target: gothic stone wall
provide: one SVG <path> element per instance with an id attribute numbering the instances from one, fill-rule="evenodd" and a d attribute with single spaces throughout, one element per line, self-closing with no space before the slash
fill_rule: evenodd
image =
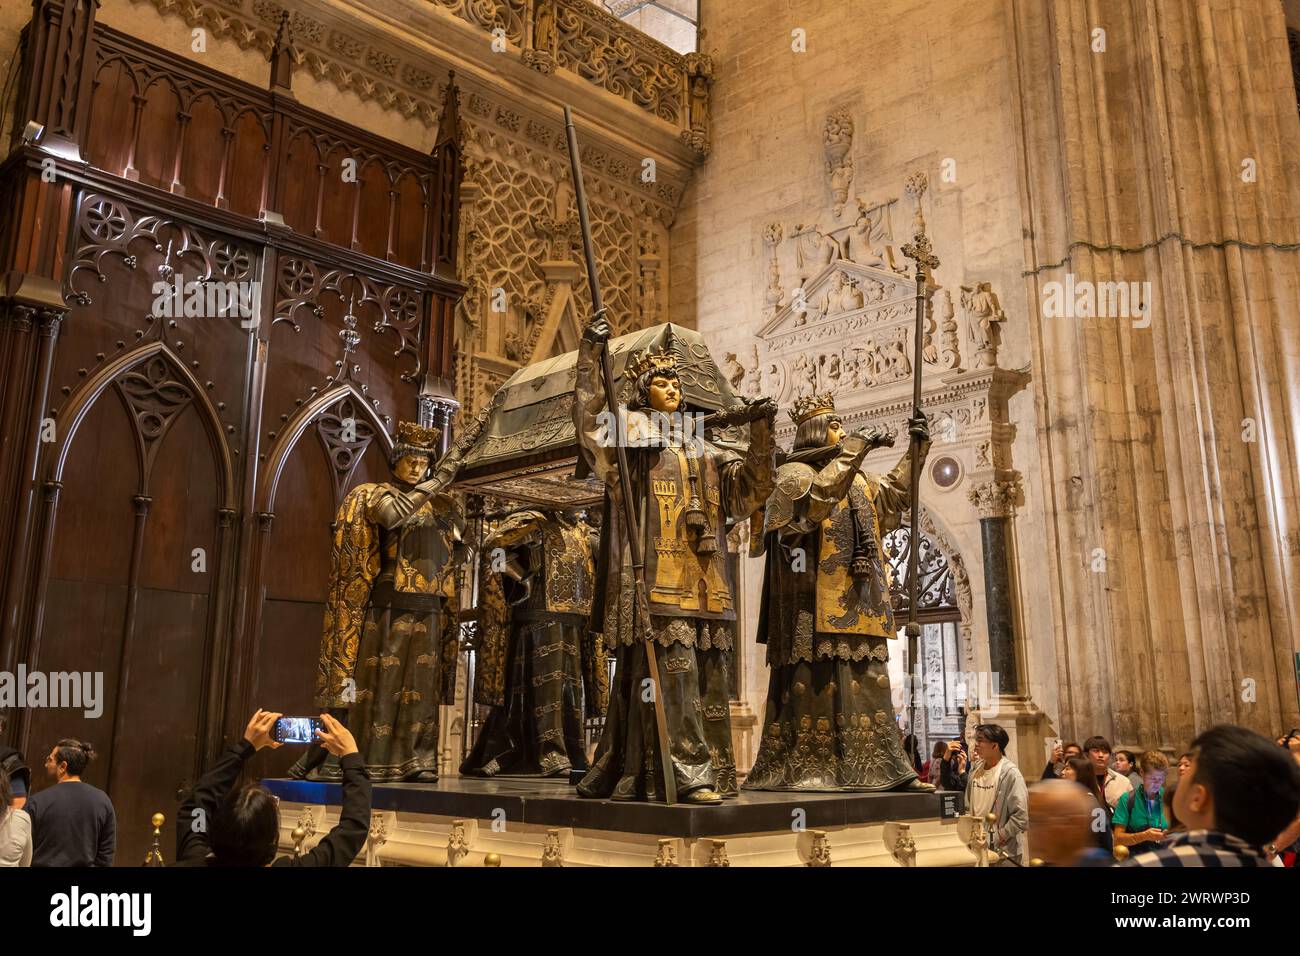
<path id="1" fill-rule="evenodd" d="M 782 223 L 785 235 L 778 256 L 786 303 L 798 282 L 791 233 L 802 224 L 827 232 L 853 224 L 858 196 L 869 205 L 897 200 L 888 211 L 895 247 L 910 238 L 913 208 L 903 186 L 913 169 L 929 172 L 925 217 L 941 265 L 934 278 L 959 306 L 962 286 L 988 281 L 1006 309 L 998 366 L 1019 370 L 1030 363 L 1025 304 L 1006 294 L 1021 287 L 1023 263 L 1014 125 L 1008 109 L 1012 84 L 1004 54 L 1007 32 L 1000 4 L 977 0 L 950 0 L 932 15 L 916 15 L 915 4 L 882 3 L 858 14 L 842 6 L 719 1 L 704 6 L 703 17 L 717 77 L 713 89 L 713 153 L 691 182 L 672 234 L 671 312 L 707 334 L 717 354 L 747 356 L 765 319 L 769 250 L 763 234 L 770 223 Z M 921 494 L 965 561 L 974 601 L 971 625 L 977 669 L 987 670 L 979 522 L 967 481 L 942 491 L 926 476 Z M 1032 697 L 1047 713 L 1056 713 L 1056 669 L 1049 608 L 1041 601 L 1023 607 Z M 1022 575 L 1033 581 L 1045 558 L 1041 495 L 1035 480 L 1023 480 L 1023 504 L 1015 521 Z M 1010 399 L 1010 465 L 1029 478 L 1038 454 L 1032 396 L 1023 388 Z M 851 167 L 827 161 L 827 117 L 845 111 L 853 124 Z M 760 653 L 747 656 L 747 698 L 759 710 L 766 682 Z M 756 620 L 760 567 L 746 572 L 747 630 L 752 635 Z M 868 466 L 885 471 L 894 464 L 896 451 L 872 455 Z M 963 316 L 960 334 L 965 367 L 973 367 Z M 805 30 L 806 53 L 791 50 L 796 28 Z M 926 365 L 927 380 L 937 386 L 941 369 Z M 958 455 L 967 471 L 976 468 L 975 458 Z M 937 441 L 931 460 L 947 446 Z"/>
<path id="2" fill-rule="evenodd" d="M 888 199 L 914 167 L 930 173 L 927 214 L 945 288 L 989 280 L 1005 310 L 999 366 L 1027 370 L 1029 385 L 1010 399 L 1011 467 L 1020 472 L 1022 495 L 1011 526 L 1020 579 L 1018 628 L 1027 647 L 1029 692 L 1051 721 L 1050 734 L 1107 733 L 1117 745 L 1185 746 L 1194 732 L 1224 719 L 1271 731 L 1296 721 L 1297 560 L 1296 421 L 1297 154 L 1300 135 L 1281 4 L 1275 1 L 1172 0 L 1155 11 L 1107 1 L 1086 5 L 974 0 L 881 3 L 866 9 L 720 0 L 703 11 L 715 67 L 712 155 L 693 181 L 673 233 L 672 309 L 728 349 L 745 349 L 764 321 L 767 223 L 838 225 L 827 208 L 838 164 L 826 164 L 825 118 L 843 107 L 855 122 L 850 198 Z M 1144 327 L 1126 318 L 1049 318 L 1042 307 L 1047 282 L 1065 282 L 1067 272 L 1085 280 L 1151 282 L 1152 321 Z M 924 492 L 958 539 L 982 617 L 980 557 L 961 497 L 944 498 Z M 804 30 L 806 53 L 791 50 L 795 29 Z M 1094 49 L 1097 27 L 1106 28 L 1107 48 Z"/>

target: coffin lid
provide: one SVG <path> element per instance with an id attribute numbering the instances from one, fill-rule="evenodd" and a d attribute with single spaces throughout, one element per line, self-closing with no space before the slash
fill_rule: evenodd
<path id="1" fill-rule="evenodd" d="M 576 381 L 576 350 L 523 367 L 513 374 L 494 395 L 483 431 L 465 453 L 454 486 L 463 491 L 484 494 L 527 503 L 567 508 L 591 506 L 603 498 L 603 486 L 593 478 L 575 478 L 579 455 L 573 422 L 573 390 Z M 610 339 L 609 346 L 614 369 L 616 393 L 623 402 L 630 387 L 623 374 L 629 359 L 648 349 L 667 349 L 675 355 L 686 403 L 692 409 L 712 411 L 732 406 L 739 401 L 698 332 L 672 323 L 666 323 Z"/>

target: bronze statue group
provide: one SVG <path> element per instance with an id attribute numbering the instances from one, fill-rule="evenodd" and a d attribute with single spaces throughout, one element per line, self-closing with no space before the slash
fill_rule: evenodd
<path id="1" fill-rule="evenodd" d="M 776 402 L 744 399 L 711 414 L 706 433 L 690 428 L 678 354 L 668 347 L 629 356 L 623 368 L 617 414 L 612 416 L 608 326 L 599 311 L 580 341 L 573 398 L 574 426 L 585 470 L 605 485 L 604 512 L 527 505 L 496 511 L 468 559 L 461 492 L 453 487 L 461 459 L 482 428 L 482 417 L 440 458 L 438 431 L 402 422 L 390 460 L 393 482 L 360 485 L 346 496 L 337 516 L 317 684 L 317 704 L 350 725 L 372 778 L 382 781 L 429 781 L 437 778 L 439 707 L 452 702 L 461 630 L 456 568 L 473 560 L 474 701 L 489 708 L 460 774 L 562 776 L 585 771 L 577 788 L 581 797 L 716 804 L 738 793 L 730 719 L 730 673 L 737 640 L 737 586 L 725 536 L 734 524 L 749 520 L 751 556 L 765 558 L 757 641 L 765 644 L 770 676 L 758 755 L 743 788 L 782 791 L 926 790 L 901 747 L 886 667 L 896 629 L 882 539 L 909 507 L 909 484 L 930 446 L 925 417 L 911 418 L 909 451 L 887 476 L 862 471 L 867 452 L 895 441 L 888 429 L 847 433 L 830 395 L 800 397 L 789 412 L 797 428 L 790 452 L 775 447 Z M 329 780 L 339 772 L 313 747 L 290 773 Z M 603 732 L 589 765 L 583 742 L 584 718 L 604 716 Z"/>

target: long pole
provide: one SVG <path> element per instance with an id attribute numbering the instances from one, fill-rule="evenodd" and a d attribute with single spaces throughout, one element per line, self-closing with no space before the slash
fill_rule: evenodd
<path id="1" fill-rule="evenodd" d="M 916 287 L 913 374 L 913 419 L 921 415 L 922 398 L 923 346 L 929 274 L 941 264 L 933 253 L 922 214 L 921 199 L 928 185 L 928 179 L 922 171 L 908 178 L 907 191 L 915 197 L 914 239 L 902 247 L 903 254 L 914 262 Z M 909 667 L 912 679 L 908 697 L 908 727 L 919 747 L 914 720 L 916 695 L 919 691 L 921 669 L 918 655 L 921 630 L 917 617 L 919 598 L 919 561 L 920 539 L 919 523 L 920 495 L 921 441 L 912 434 L 910 448 L 910 478 L 909 501 L 910 515 L 908 545 L 908 618 L 905 629 L 908 640 Z"/>
<path id="2" fill-rule="evenodd" d="M 653 637 L 650 627 L 640 528 L 633 499 L 626 446 L 622 434 L 622 419 L 615 396 L 612 359 L 606 342 L 600 349 L 605 394 L 608 409 L 620 424 L 615 443 L 618 466 L 624 528 L 628 542 L 635 585 L 635 603 L 632 616 L 634 630 L 640 627 L 644 645 L 655 719 L 657 746 L 663 779 L 665 801 L 669 804 L 676 803 L 677 791 Z M 575 128 L 570 107 L 566 105 L 564 111 L 567 140 L 591 300 L 593 318 L 600 316 L 603 311 Z"/>

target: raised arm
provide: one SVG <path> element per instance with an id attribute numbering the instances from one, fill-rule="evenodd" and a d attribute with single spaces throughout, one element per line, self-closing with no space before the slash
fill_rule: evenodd
<path id="1" fill-rule="evenodd" d="M 910 508 L 910 489 L 912 460 L 910 444 L 895 467 L 886 475 L 872 475 L 868 480 L 873 486 L 875 503 L 881 526 L 881 534 L 886 533 L 898 527 L 902 514 Z M 909 422 L 909 434 L 920 442 L 918 461 L 918 466 L 923 468 L 931 445 L 927 421 L 922 414 Z"/>
<path id="2" fill-rule="evenodd" d="M 584 330 L 577 356 L 573 412 L 576 435 L 584 456 L 595 475 L 610 489 L 619 489 L 616 449 L 613 444 L 616 436 L 610 434 L 610 416 L 600 416 L 606 405 L 602 382 L 603 374 L 599 364 L 600 351 L 607 346 L 610 330 L 603 317 L 597 317 Z"/>
<path id="3" fill-rule="evenodd" d="M 176 862 L 197 861 L 206 857 L 211 849 L 209 833 L 218 809 L 230 793 L 246 761 L 262 746 L 274 746 L 269 737 L 269 731 L 281 714 L 259 710 L 252 717 L 241 740 L 221 754 L 216 763 L 196 782 L 190 795 L 180 809 L 177 820 L 177 839 Z"/>
<path id="4" fill-rule="evenodd" d="M 773 426 L 777 405 L 769 399 L 761 399 L 756 402 L 742 404 L 734 410 L 733 420 L 750 422 L 750 442 L 743 459 L 727 463 L 722 470 L 724 506 L 729 516 L 738 519 L 748 516 L 764 504 L 775 487 L 776 471 Z"/>

